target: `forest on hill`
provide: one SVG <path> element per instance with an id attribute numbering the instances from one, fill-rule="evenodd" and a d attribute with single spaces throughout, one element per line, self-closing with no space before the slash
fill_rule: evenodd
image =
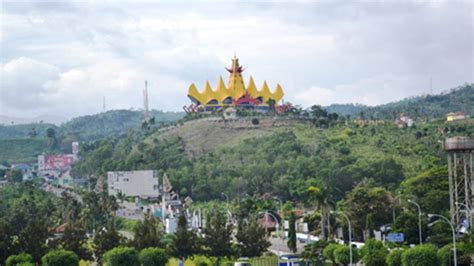
<path id="1" fill-rule="evenodd" d="M 329 112 L 334 112 L 344 116 L 349 115 L 354 118 L 364 117 L 370 119 L 393 119 L 401 113 L 403 113 L 415 119 L 425 119 L 425 120 L 444 117 L 448 112 L 457 112 L 462 111 L 472 116 L 474 111 L 474 84 L 465 84 L 465 85 L 457 87 L 436 95 L 426 95 L 403 99 L 403 100 L 376 106 L 373 107 L 359 104 L 333 104 L 326 107 Z"/>
<path id="2" fill-rule="evenodd" d="M 317 203 L 329 206 L 347 208 L 354 225 L 356 238 L 361 239 L 363 230 L 368 227 L 374 229 L 391 221 L 391 206 L 396 209 L 396 202 L 403 198 L 413 198 L 423 206 L 424 212 L 447 212 L 449 199 L 447 187 L 447 175 L 446 156 L 439 143 L 445 138 L 457 135 L 474 135 L 471 119 L 461 123 L 447 123 L 443 120 L 421 122 L 410 128 L 398 128 L 391 122 L 366 121 L 361 123 L 339 118 L 327 127 L 322 127 L 311 124 L 275 128 L 271 134 L 244 139 L 237 143 L 217 145 L 212 151 L 196 156 L 190 156 L 186 151 L 188 142 L 177 134 L 164 139 L 159 138 L 159 132 L 140 139 L 134 133 L 121 140 L 104 140 L 82 147 L 80 162 L 74 165 L 71 174 L 78 178 L 89 178 L 93 184 L 108 171 L 118 171 L 152 169 L 168 175 L 174 187 L 182 198 L 189 196 L 195 201 L 204 202 L 221 199 L 224 193 L 233 201 L 249 198 L 255 200 L 270 195 L 294 206 L 309 207 Z M 316 217 L 309 217 L 314 227 L 322 217 L 315 213 Z M 208 142 L 203 135 L 201 141 Z M 417 219 L 410 216 L 403 219 Z M 250 131 L 241 131 L 244 135 Z"/>
<path id="3" fill-rule="evenodd" d="M 185 113 L 165 112 L 152 110 L 149 117 L 154 118 L 154 123 L 149 125 L 147 131 L 142 131 L 143 112 L 139 111 L 123 110 L 113 110 L 105 112 L 93 115 L 84 116 L 75 118 L 59 126 L 51 124 L 42 123 L 11 125 L 0 125 L 0 163 L 29 162 L 36 161 L 36 156 L 44 152 L 70 152 L 71 148 L 71 142 L 75 141 L 86 142 L 95 141 L 103 139 L 120 139 L 127 136 L 129 132 L 134 131 L 143 134 L 150 130 L 152 131 L 181 119 Z M 48 129 L 53 129 L 56 146 L 52 147 L 48 146 L 48 137 L 46 133 Z"/>

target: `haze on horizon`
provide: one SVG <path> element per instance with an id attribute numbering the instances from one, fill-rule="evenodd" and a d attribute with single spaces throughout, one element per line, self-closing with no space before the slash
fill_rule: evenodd
<path id="1" fill-rule="evenodd" d="M 144 80 L 148 80 L 150 108 L 170 111 L 181 111 L 182 106 L 190 103 L 185 93 L 193 81 L 201 90 L 208 79 L 215 86 L 220 74 L 227 81 L 225 66 L 229 66 L 235 52 L 246 69 L 244 76 L 246 82 L 251 74 L 259 86 L 265 79 L 272 89 L 279 82 L 285 92 L 285 101 L 308 106 L 313 104 L 352 103 L 376 105 L 430 92 L 430 78 L 432 78 L 432 93 L 438 93 L 474 80 L 473 5 L 471 1 L 416 1 L 356 2 L 349 4 L 342 2 L 260 2 L 253 4 L 246 2 L 213 3 L 209 2 L 168 2 L 154 3 L 147 1 L 96 2 L 92 1 L 65 2 L 55 1 L 2 1 L 1 8 L 0 53 L 1 75 L 0 98 L 0 115 L 14 117 L 32 117 L 47 114 L 68 117 L 102 112 L 102 98 L 106 95 L 107 109 L 142 108 L 142 91 Z"/>

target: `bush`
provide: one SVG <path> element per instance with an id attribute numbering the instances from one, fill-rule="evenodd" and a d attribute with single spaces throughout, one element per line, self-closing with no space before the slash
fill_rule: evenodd
<path id="1" fill-rule="evenodd" d="M 79 264 L 79 258 L 75 253 L 71 251 L 61 250 L 53 250 L 44 255 L 41 260 L 43 266 L 78 266 Z"/>
<path id="2" fill-rule="evenodd" d="M 140 252 L 139 256 L 139 260 L 142 266 L 165 266 L 168 260 L 168 257 L 163 249 L 155 248 L 145 248 Z"/>
<path id="3" fill-rule="evenodd" d="M 12 255 L 8 257 L 5 263 L 6 263 L 6 266 L 12 266 L 20 264 L 28 263 L 32 263 L 33 261 L 33 259 L 31 255 L 26 253 L 21 253 L 17 255 Z"/>
<path id="4" fill-rule="evenodd" d="M 435 246 L 430 244 L 422 244 L 410 249 L 405 250 L 402 255 L 402 266 L 424 266 L 439 265 L 439 262 L 437 254 L 437 250 Z"/>
<path id="5" fill-rule="evenodd" d="M 350 263 L 350 250 L 348 245 L 339 245 L 334 251 L 334 257 L 336 261 L 336 262 L 341 264 L 346 265 Z M 353 247 L 352 248 L 352 262 L 355 263 L 359 260 L 359 256 L 357 248 Z"/>
<path id="6" fill-rule="evenodd" d="M 105 253 L 103 258 L 104 264 L 106 266 L 138 266 L 140 265 L 138 253 L 134 248 L 126 247 L 117 247 L 110 250 Z"/>
<path id="7" fill-rule="evenodd" d="M 386 262 L 387 266 L 401 266 L 402 264 L 402 260 L 401 260 L 404 250 L 402 249 L 395 249 L 397 250 L 393 250 L 387 255 L 386 260 Z"/>
<path id="8" fill-rule="evenodd" d="M 381 266 L 386 265 L 386 257 L 389 253 L 387 248 L 385 247 L 383 243 L 374 239 L 369 239 L 365 244 L 361 250 L 362 256 L 362 262 L 363 260 L 365 266 Z"/>
<path id="9" fill-rule="evenodd" d="M 325 258 L 332 261 L 334 265 L 336 263 L 335 256 L 334 257 L 334 252 L 340 245 L 335 243 L 331 243 L 324 248 L 323 253 L 324 258 Z"/>
<path id="10" fill-rule="evenodd" d="M 447 244 L 438 250 L 438 258 L 440 261 L 440 265 L 445 266 L 449 266 L 454 265 L 453 250 L 452 251 L 453 245 L 451 244 Z M 461 243 L 456 244 L 456 249 L 457 261 L 458 265 L 470 265 L 471 260 L 466 249 L 468 248 L 465 243 Z"/>
<path id="11" fill-rule="evenodd" d="M 255 118 L 254 118 L 251 120 L 253 126 L 254 125 L 258 125 L 259 123 L 259 119 Z"/>

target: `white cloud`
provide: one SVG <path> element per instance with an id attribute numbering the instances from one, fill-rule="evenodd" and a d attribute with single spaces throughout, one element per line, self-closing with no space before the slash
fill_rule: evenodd
<path id="1" fill-rule="evenodd" d="M 101 111 L 102 96 L 107 94 L 107 105 L 111 108 L 142 107 L 141 91 L 145 78 L 149 81 L 150 107 L 176 111 L 189 102 L 186 96 L 187 87 L 193 82 L 200 88 L 207 79 L 214 85 L 219 75 L 228 76 L 223 66 L 228 66 L 235 51 L 247 69 L 244 73 L 246 79 L 252 74 L 258 86 L 266 79 L 272 88 L 279 82 L 284 88 L 287 100 L 302 105 L 356 102 L 373 105 L 396 100 L 405 97 L 427 92 L 431 76 L 435 93 L 467 82 L 473 82 L 473 42 L 472 5 L 468 2 L 445 3 L 409 2 L 354 3 L 345 5 L 329 2 L 285 3 L 196 3 L 110 2 L 32 3 L 22 2 L 5 2 L 1 18 L 0 40 L 2 69 L 1 114 L 40 114 L 47 112 L 75 115 Z"/>

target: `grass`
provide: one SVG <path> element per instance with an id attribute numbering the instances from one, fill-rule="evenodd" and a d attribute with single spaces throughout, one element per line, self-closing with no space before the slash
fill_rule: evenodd
<path id="1" fill-rule="evenodd" d="M 0 162 L 7 161 L 8 163 L 21 162 L 37 162 L 37 156 L 45 150 L 46 146 L 46 140 L 42 139 L 11 139 L 9 140 L 0 140 Z"/>

